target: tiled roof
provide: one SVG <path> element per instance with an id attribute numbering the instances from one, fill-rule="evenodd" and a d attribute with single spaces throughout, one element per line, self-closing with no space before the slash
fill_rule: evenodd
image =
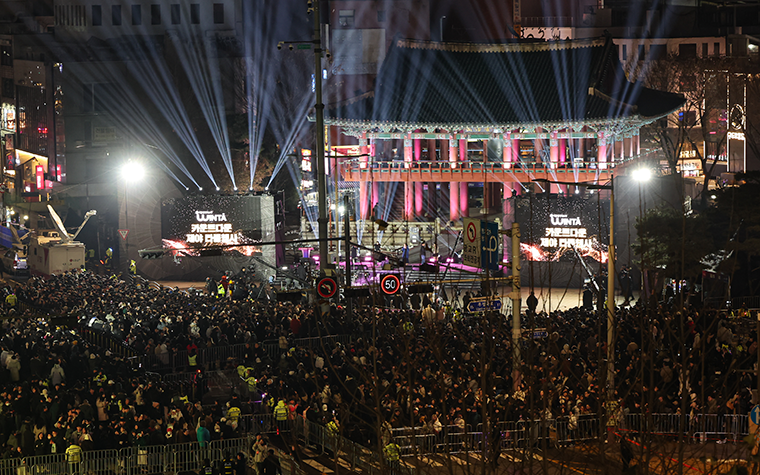
<path id="1" fill-rule="evenodd" d="M 661 117 L 681 107 L 684 101 L 680 95 L 652 90 L 627 81 L 610 40 L 593 40 L 502 44 L 492 45 L 430 43 L 407 40 L 395 40 L 384 61 L 376 82 L 375 92 L 328 108 L 325 116 L 333 123 L 397 124 L 441 127 L 452 126 L 513 126 L 519 124 L 559 123 L 565 124 L 636 116 L 643 119 Z"/>

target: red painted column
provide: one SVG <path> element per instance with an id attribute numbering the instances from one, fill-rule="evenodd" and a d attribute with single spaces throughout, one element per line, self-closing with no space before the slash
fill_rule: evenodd
<path id="1" fill-rule="evenodd" d="M 512 158 L 513 168 L 520 168 L 520 138 L 512 138 Z M 522 188 L 519 183 L 514 183 L 513 188 L 517 194 L 520 194 Z M 519 131 L 515 131 L 515 133 L 519 133 Z"/>
<path id="2" fill-rule="evenodd" d="M 567 139 L 565 138 L 560 138 L 559 141 L 559 162 L 560 166 L 565 165 L 567 160 Z"/>
<path id="3" fill-rule="evenodd" d="M 633 157 L 638 157 L 640 154 L 640 136 L 638 132 L 632 137 L 633 145 Z"/>
<path id="4" fill-rule="evenodd" d="M 502 163 L 502 166 L 504 169 L 508 169 L 512 168 L 512 142 L 511 135 L 508 131 L 503 137 Z"/>
<path id="5" fill-rule="evenodd" d="M 414 220 L 414 183 L 407 181 L 404 184 L 404 212 L 403 214 L 404 220 Z M 404 140 L 404 163 L 405 168 L 410 168 L 412 164 L 413 153 L 412 144 L 412 140 L 410 134 L 407 134 L 407 136 Z"/>
<path id="6" fill-rule="evenodd" d="M 544 147 L 543 139 L 539 136 L 544 132 L 542 128 L 539 127 L 535 129 L 536 138 L 533 140 L 534 146 L 534 152 L 535 160 L 536 164 L 541 164 L 548 167 L 548 165 L 544 163 L 543 153 Z"/>
<path id="7" fill-rule="evenodd" d="M 364 220 L 369 218 L 369 182 L 365 181 L 360 181 L 360 189 L 359 212 L 360 219 Z M 366 169 L 368 165 L 368 156 L 364 155 L 368 153 L 369 148 L 367 145 L 366 134 L 365 132 L 359 142 L 360 146 L 360 154 L 364 156 L 360 157 L 360 169 Z"/>
<path id="8" fill-rule="evenodd" d="M 520 186 L 517 184 L 512 184 L 504 183 L 503 192 L 503 229 L 511 229 L 512 224 L 514 221 L 514 210 L 512 196 L 512 186 Z M 506 262 L 510 262 L 511 243 L 511 239 L 504 234 L 502 241 L 503 241 L 503 260 Z"/>
<path id="9" fill-rule="evenodd" d="M 607 168 L 607 146 L 605 138 L 604 132 L 599 132 L 597 140 L 597 168 L 602 170 Z"/>
<path id="10" fill-rule="evenodd" d="M 450 210 L 450 221 L 456 221 L 460 218 L 459 207 L 459 190 L 460 184 L 457 182 L 449 182 L 450 196 L 449 195 Z M 457 144 L 454 134 L 448 139 L 448 153 L 447 153 L 451 168 L 456 170 L 457 166 L 458 151 Z"/>
<path id="11" fill-rule="evenodd" d="M 459 199 L 460 217 L 469 217 L 469 199 L 468 182 L 461 182 L 459 185 Z M 463 162 L 463 166 L 470 168 L 468 160 L 467 147 L 467 139 L 459 139 L 459 152 L 460 162 Z"/>
<path id="12" fill-rule="evenodd" d="M 423 212 L 423 204 L 424 182 L 414 182 L 414 188 L 415 192 L 414 197 L 414 212 L 416 217 L 422 216 Z M 417 167 L 422 167 L 422 139 L 414 138 L 414 160 Z"/>

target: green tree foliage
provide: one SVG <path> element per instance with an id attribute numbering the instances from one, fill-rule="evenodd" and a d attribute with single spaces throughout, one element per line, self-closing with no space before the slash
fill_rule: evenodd
<path id="1" fill-rule="evenodd" d="M 715 206 L 707 212 L 713 228 L 718 231 L 718 243 L 727 258 L 719 265 L 719 270 L 733 276 L 733 292 L 735 296 L 756 295 L 760 289 L 760 172 L 754 171 L 745 173 L 737 174 L 737 179 L 742 185 L 725 188 L 716 193 Z"/>
<path id="2" fill-rule="evenodd" d="M 706 216 L 693 214 L 685 215 L 679 210 L 668 207 L 659 207 L 648 211 L 643 217 L 636 220 L 636 228 L 639 238 L 632 246 L 635 255 L 642 256 L 642 264 L 645 270 L 656 270 L 664 276 L 676 279 L 683 278 L 694 278 L 699 275 L 702 269 L 701 259 L 715 250 L 714 240 L 708 231 L 711 226 Z"/>

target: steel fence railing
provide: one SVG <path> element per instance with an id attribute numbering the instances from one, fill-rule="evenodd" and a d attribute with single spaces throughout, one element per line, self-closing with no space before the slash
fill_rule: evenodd
<path id="1" fill-rule="evenodd" d="M 132 475 L 147 473 L 176 473 L 199 470 L 206 460 L 214 462 L 241 452 L 249 456 L 254 434 L 272 434 L 284 431 L 317 453 L 339 458 L 344 468 L 369 475 L 380 473 L 388 468 L 382 452 L 365 447 L 329 430 L 324 426 L 307 420 L 301 417 L 278 423 L 271 414 L 250 414 L 239 417 L 239 429 L 247 435 L 239 438 L 213 441 L 203 450 L 194 442 L 187 443 L 83 452 L 79 464 L 69 464 L 64 453 L 0 460 L 0 475 L 70 473 L 74 474 L 105 473 Z M 493 424 L 484 432 L 486 426 L 479 424 L 473 432 L 471 427 L 444 426 L 439 433 L 424 433 L 417 427 L 392 428 L 392 439 L 400 446 L 402 457 L 461 452 L 486 453 L 495 443 L 491 437 L 498 436 L 501 448 L 525 447 L 543 444 L 561 445 L 599 439 L 606 436 L 606 421 L 590 415 L 576 418 L 563 417 L 539 420 L 501 421 Z M 689 440 L 700 442 L 719 439 L 737 441 L 749 433 L 748 415 L 701 414 L 687 417 L 683 422 Z M 647 432 L 665 437 L 675 437 L 679 435 L 682 424 L 681 416 L 676 414 L 626 414 L 614 429 L 624 433 L 638 434 Z M 283 458 L 283 472 L 297 475 L 304 474 L 303 470 L 289 458 Z M 397 473 L 414 471 L 412 465 L 404 464 Z"/>

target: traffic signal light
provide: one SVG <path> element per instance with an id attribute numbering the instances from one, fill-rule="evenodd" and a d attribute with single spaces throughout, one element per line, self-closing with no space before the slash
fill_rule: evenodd
<path id="1" fill-rule="evenodd" d="M 138 253 L 141 258 L 146 259 L 158 259 L 162 258 L 164 254 L 164 250 L 162 249 L 158 249 L 160 250 L 139 250 Z"/>

